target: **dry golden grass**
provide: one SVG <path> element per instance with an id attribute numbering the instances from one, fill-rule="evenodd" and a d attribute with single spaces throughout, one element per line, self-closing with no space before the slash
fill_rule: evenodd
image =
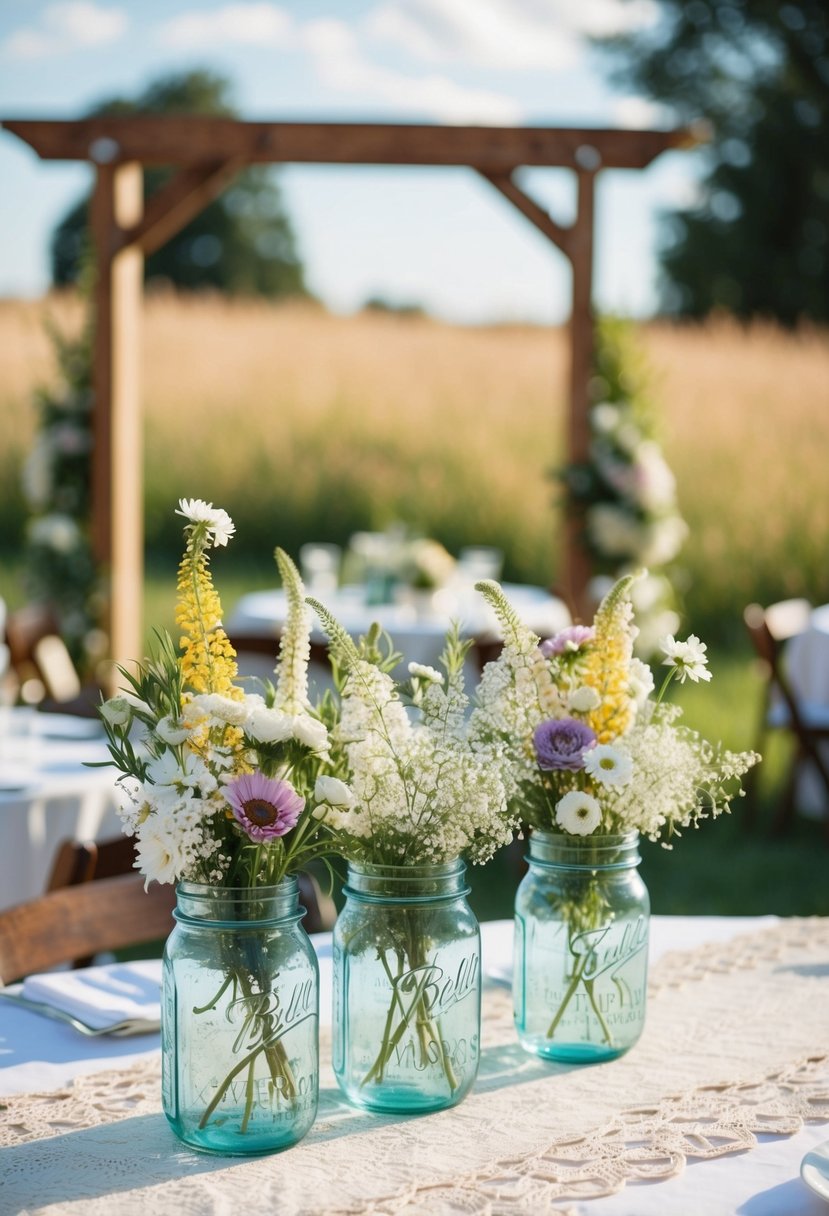
<path id="1" fill-rule="evenodd" d="M 343 537 L 352 529 L 403 518 L 442 537 L 450 547 L 477 539 L 505 547 L 512 574 L 546 581 L 554 575 L 560 535 L 552 508 L 554 488 L 545 474 L 563 459 L 567 347 L 564 331 L 527 327 L 468 329 L 378 315 L 339 318 L 308 307 L 165 296 L 148 299 L 144 327 L 148 536 L 151 543 L 177 543 L 171 505 L 180 494 L 202 496 L 226 505 L 240 527 L 236 551 L 261 552 L 261 545 Z M 677 475 L 681 504 L 693 530 L 683 558 L 692 579 L 689 606 L 709 619 L 736 612 L 747 599 L 801 591 L 815 599 L 829 599 L 829 518 L 826 467 L 829 454 L 829 345 L 823 332 L 790 334 L 764 324 L 746 328 L 721 320 L 703 327 L 643 326 L 639 332 L 654 374 L 653 395 L 663 417 L 665 451 Z M 65 299 L 42 304 L 0 303 L 0 442 L 5 508 L 15 497 L 16 470 L 33 432 L 32 389 L 50 375 L 50 350 L 41 325 L 45 307 L 70 327 L 81 320 L 76 301 Z"/>

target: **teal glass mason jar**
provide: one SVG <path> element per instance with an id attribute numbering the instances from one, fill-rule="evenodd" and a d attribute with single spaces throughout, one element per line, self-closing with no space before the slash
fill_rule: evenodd
<path id="1" fill-rule="evenodd" d="M 519 886 L 516 901 L 513 993 L 515 1022 L 519 1040 L 528 1051 L 555 1061 L 595 1062 L 620 1056 L 638 1041 L 645 1023 L 650 905 L 648 892 L 636 869 L 640 861 L 638 832 L 609 836 L 574 836 L 534 830 L 529 840 L 528 872 Z"/>
<path id="2" fill-rule="evenodd" d="M 268 1153 L 288 1147 L 303 1137 L 313 1124 L 318 1104 L 318 1029 L 319 989 L 317 956 L 301 924 L 297 879 L 290 877 L 273 886 L 249 889 L 229 889 L 182 881 L 177 888 L 176 925 L 164 949 L 162 993 L 162 1096 L 164 1113 L 178 1137 L 192 1147 L 211 1152 L 243 1155 Z"/>
<path id="3" fill-rule="evenodd" d="M 455 1105 L 467 1094 L 477 1075 L 480 1048 L 481 971 L 479 926 L 466 900 L 465 865 L 457 859 L 448 863 L 414 866 L 349 865 L 344 908 L 335 926 L 333 938 L 334 992 L 333 1037 L 333 1067 L 340 1087 L 351 1102 L 373 1110 L 402 1113 L 431 1111 Z"/>

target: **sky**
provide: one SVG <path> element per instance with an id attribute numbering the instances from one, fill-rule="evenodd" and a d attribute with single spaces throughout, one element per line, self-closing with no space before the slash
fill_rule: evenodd
<path id="1" fill-rule="evenodd" d="M 158 75 L 202 67 L 229 77 L 241 116 L 248 119 L 468 123 L 488 125 L 671 126 L 670 114 L 609 86 L 606 64 L 586 38 L 656 21 L 654 0 L 235 0 L 0 0 L 0 117 L 81 117 L 90 106 L 116 95 L 135 95 Z M 285 166 L 280 180 L 311 290 L 336 312 L 352 312 L 371 296 L 421 305 L 442 319 L 462 323 L 506 321 L 560 322 L 569 312 L 570 274 L 564 257 L 471 169 Z M 644 171 L 608 171 L 598 176 L 594 299 L 601 310 L 642 317 L 655 309 L 659 215 L 692 199 L 699 168 L 695 154 L 670 151 Z M 42 161 L 13 135 L 0 131 L 0 296 L 38 296 L 49 287 L 48 241 L 55 223 L 92 182 L 88 165 Z M 572 220 L 576 190 L 569 170 L 522 170 L 519 182 L 559 221 Z"/>

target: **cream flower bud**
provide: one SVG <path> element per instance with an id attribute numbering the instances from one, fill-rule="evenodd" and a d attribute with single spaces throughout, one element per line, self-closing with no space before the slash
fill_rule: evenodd
<path id="1" fill-rule="evenodd" d="M 588 712 L 598 707 L 601 699 L 597 691 L 592 686 L 584 685 L 570 692 L 567 697 L 567 708 L 573 712 Z"/>
<path id="2" fill-rule="evenodd" d="M 313 751 L 318 752 L 324 751 L 328 745 L 328 731 L 323 723 L 306 715 L 298 715 L 291 720 L 291 728 L 290 732 L 293 737 Z"/>
<path id="3" fill-rule="evenodd" d="M 293 736 L 293 724 L 290 716 L 264 706 L 256 706 L 248 716 L 245 726 L 245 731 L 248 736 L 261 743 L 270 743 L 281 742 Z"/>
<path id="4" fill-rule="evenodd" d="M 99 713 L 110 725 L 115 727 L 127 725 L 132 715 L 132 708 L 125 696 L 116 696 L 104 702 L 100 707 Z"/>
<path id="5" fill-rule="evenodd" d="M 316 779 L 314 794 L 316 801 L 330 806 L 352 808 L 356 802 L 354 794 L 348 785 L 335 777 L 321 775 Z"/>

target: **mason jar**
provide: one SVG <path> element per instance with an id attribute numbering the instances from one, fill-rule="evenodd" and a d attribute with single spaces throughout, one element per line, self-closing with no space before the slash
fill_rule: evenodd
<path id="1" fill-rule="evenodd" d="M 260 1154 L 281 1150 L 298 1141 L 312 1127 L 318 1104 L 318 966 L 315 952 L 300 922 L 305 910 L 299 905 L 297 879 L 290 877 L 271 887 L 230 889 L 182 881 L 177 888 L 176 924 L 164 950 L 162 994 L 162 1095 L 164 1112 L 178 1138 L 194 1148 L 225 1154 Z"/>
<path id="2" fill-rule="evenodd" d="M 573 1062 L 595 1062 L 620 1056 L 638 1041 L 645 1023 L 650 903 L 647 890 L 639 875 L 639 833 L 582 837 L 535 830 L 529 839 L 528 872 L 519 886 L 516 899 L 513 994 L 515 1023 L 519 1039 L 526 1050 L 549 1059 Z"/>
<path id="3" fill-rule="evenodd" d="M 350 863 L 344 893 L 347 899 L 333 934 L 334 1007 L 333 1026 L 333 1066 L 339 1085 L 351 1102 L 373 1110 L 402 1113 L 431 1111 L 455 1105 L 467 1094 L 477 1075 L 480 1051 L 481 971 L 479 925 L 468 904 L 464 863 L 455 859 L 446 863 L 414 866 L 384 866 Z"/>

